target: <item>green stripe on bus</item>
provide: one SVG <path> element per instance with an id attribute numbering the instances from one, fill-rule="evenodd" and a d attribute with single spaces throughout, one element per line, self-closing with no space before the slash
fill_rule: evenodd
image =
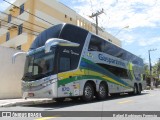
<path id="1" fill-rule="evenodd" d="M 122 86 L 122 85 L 112 82 L 99 76 L 87 75 L 84 75 L 80 76 L 75 76 L 71 78 L 69 78 L 63 79 L 58 81 L 58 86 L 59 88 L 62 84 L 62 86 L 66 84 L 71 83 L 75 81 L 87 79 L 92 79 L 90 80 L 94 79 L 106 81 L 108 82 Z M 129 86 L 125 86 L 125 84 L 123 87 L 129 88 Z"/>

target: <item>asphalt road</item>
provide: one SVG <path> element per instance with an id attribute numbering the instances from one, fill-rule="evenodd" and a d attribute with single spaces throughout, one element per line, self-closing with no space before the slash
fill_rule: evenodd
<path id="1" fill-rule="evenodd" d="M 55 103 L 44 104 L 34 105 L 24 106 L 8 107 L 4 108 L 0 108 L 0 111 L 63 111 L 64 114 L 66 110 L 67 111 L 160 111 L 160 89 L 156 89 L 156 90 L 143 91 L 141 95 L 134 96 L 130 96 L 126 94 L 119 96 L 110 96 L 107 100 L 101 101 L 99 101 L 95 99 L 93 102 L 89 103 L 85 103 L 79 100 L 77 101 L 68 100 L 61 103 L 53 102 Z M 64 117 L 61 117 L 61 113 L 60 115 L 59 113 L 54 116 L 50 117 L 43 117 L 43 118 L 39 116 L 35 118 L 31 118 L 31 119 L 38 120 L 47 120 L 64 119 Z M 102 118 L 98 117 L 97 117 L 89 117 L 84 119 L 91 120 L 102 120 Z M 96 112 L 89 113 L 85 112 L 85 113 L 94 115 L 96 116 Z M 66 117 L 65 119 L 71 120 L 71 119 L 75 120 L 75 118 Z M 123 118 L 123 116 L 117 116 L 120 118 L 116 118 L 119 120 Z M 82 120 L 82 117 L 77 117 L 76 119 Z M 144 118 L 149 120 L 152 118 Z M 100 114 L 103 112 L 98 112 Z M 160 118 L 157 118 L 157 120 L 160 119 Z M 29 118 L 25 118 L 23 119 L 27 119 Z M 72 113 L 75 114 L 77 113 Z"/>

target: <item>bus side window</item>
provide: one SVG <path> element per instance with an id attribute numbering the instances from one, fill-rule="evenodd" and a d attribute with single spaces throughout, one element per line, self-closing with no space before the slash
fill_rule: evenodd
<path id="1" fill-rule="evenodd" d="M 71 69 L 70 58 L 64 57 L 60 57 L 59 71 L 59 72 L 63 72 L 68 71 Z"/>
<path id="2" fill-rule="evenodd" d="M 103 52 L 104 48 L 104 43 L 106 42 L 102 39 L 96 36 L 92 35 L 91 38 L 88 49 L 90 51 L 96 51 Z"/>

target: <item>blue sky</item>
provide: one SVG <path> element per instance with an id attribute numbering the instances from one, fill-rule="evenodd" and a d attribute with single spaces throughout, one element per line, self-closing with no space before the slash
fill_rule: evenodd
<path id="1" fill-rule="evenodd" d="M 148 50 L 151 49 L 158 49 L 155 51 L 151 52 L 152 62 L 152 64 L 156 63 L 160 57 L 160 0 L 58 0 L 62 3 L 74 10 L 81 15 L 87 19 L 93 22 L 95 22 L 95 20 L 89 18 L 90 15 L 98 10 L 104 9 L 105 13 L 99 16 L 99 26 L 105 28 L 105 31 L 109 32 L 110 34 L 115 35 L 119 30 L 120 32 L 115 36 L 122 41 L 122 47 L 128 51 L 129 51 L 134 54 L 143 58 L 146 63 L 148 63 Z M 9 5 L 9 4 L 0 0 L 0 10 L 2 11 L 6 9 Z M 13 2 L 16 0 L 9 0 L 7 1 Z M 124 28 L 125 26 L 129 26 L 129 28 Z"/>
<path id="2" fill-rule="evenodd" d="M 128 51 L 129 51 L 134 54 L 143 58 L 146 63 L 148 63 L 148 50 L 151 49 L 156 49 L 158 50 L 154 51 L 151 52 L 151 56 L 152 64 L 156 63 L 160 57 L 160 0 L 71 0 L 73 1 L 67 0 L 59 0 L 59 1 L 73 9 L 78 13 L 80 14 L 89 20 L 90 20 L 95 23 L 95 20 L 90 19 L 88 16 L 102 8 L 105 10 L 105 14 L 100 15 L 99 20 L 99 25 L 100 27 L 104 27 L 106 31 L 113 35 L 115 35 L 119 30 L 120 32 L 115 36 L 122 41 L 122 47 Z M 129 26 L 129 28 L 123 29 L 125 26 Z"/>
<path id="3" fill-rule="evenodd" d="M 5 10 L 9 5 L 10 7 L 10 5 L 2 0 L 0 0 L 0 9 L 1 11 Z M 16 0 L 6 0 L 12 3 Z"/>

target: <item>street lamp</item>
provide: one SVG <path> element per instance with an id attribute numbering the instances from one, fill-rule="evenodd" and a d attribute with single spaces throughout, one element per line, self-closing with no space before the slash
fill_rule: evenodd
<path id="1" fill-rule="evenodd" d="M 151 89 L 153 89 L 153 85 L 152 72 L 152 68 L 151 61 L 150 52 L 153 51 L 158 50 L 156 49 L 151 49 L 149 51 L 148 49 L 149 59 L 150 72 L 150 77 L 151 85 Z"/>
<path id="2" fill-rule="evenodd" d="M 123 29 L 129 28 L 129 26 L 126 26 L 122 28 L 114 35 L 114 37 L 118 35 Z"/>

